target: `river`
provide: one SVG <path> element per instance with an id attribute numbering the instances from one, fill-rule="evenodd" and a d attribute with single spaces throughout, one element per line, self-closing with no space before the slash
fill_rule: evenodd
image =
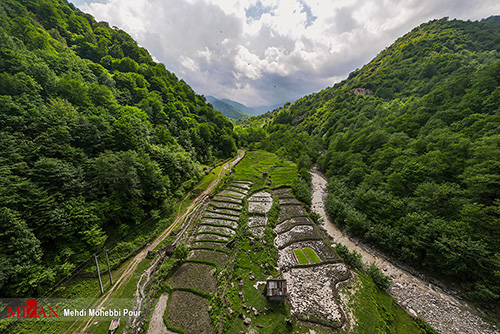
<path id="1" fill-rule="evenodd" d="M 398 304 L 410 314 L 422 318 L 435 329 L 442 333 L 500 334 L 499 332 L 480 317 L 476 309 L 463 300 L 459 299 L 441 288 L 418 277 L 388 260 L 377 251 L 359 242 L 353 241 L 331 222 L 326 212 L 324 201 L 327 194 L 326 188 L 328 181 L 315 167 L 311 172 L 313 189 L 312 194 L 312 209 L 323 218 L 323 227 L 332 238 L 334 242 L 343 244 L 351 251 L 356 251 L 362 255 L 362 261 L 366 264 L 376 263 L 384 273 L 392 278 L 392 286 L 388 292 L 394 297 Z"/>

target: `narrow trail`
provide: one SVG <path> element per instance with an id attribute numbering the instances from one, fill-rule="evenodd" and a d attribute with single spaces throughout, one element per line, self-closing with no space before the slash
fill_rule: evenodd
<path id="1" fill-rule="evenodd" d="M 160 296 L 160 297 L 156 305 L 151 318 L 147 333 L 154 334 L 176 334 L 168 330 L 165 325 L 163 320 L 163 316 L 166 308 L 169 295 L 168 294 L 164 294 Z"/>
<path id="2" fill-rule="evenodd" d="M 172 224 L 161 233 L 158 237 L 135 256 L 121 268 L 120 276 L 114 279 L 115 281 L 114 285 L 100 297 L 101 298 L 91 307 L 97 309 L 103 308 L 114 292 L 120 289 L 123 285 L 127 283 L 137 269 L 140 262 L 145 259 L 149 251 L 152 251 L 176 229 L 183 223 L 186 218 L 215 188 L 222 178 L 225 171 L 231 168 L 236 164 L 244 157 L 245 152 L 241 150 L 235 159 L 224 164 L 220 170 L 216 178 L 208 185 L 207 189 L 197 196 L 184 212 L 183 214 L 179 215 L 182 204 L 190 195 L 190 191 L 179 205 L 179 207 L 176 218 Z M 77 332 L 81 333 L 85 333 L 92 324 L 95 317 L 91 317 L 85 324 L 83 327 L 72 328 L 77 323 L 75 323 L 64 333 L 73 333 Z M 140 279 L 138 284 L 148 280 Z M 145 270 L 150 271 L 151 266 Z"/>
<path id="3" fill-rule="evenodd" d="M 167 329 L 163 320 L 163 316 L 167 305 L 168 298 L 168 294 L 163 294 L 160 298 L 156 305 L 151 318 L 147 332 L 149 334 L 162 334 L 164 333 L 169 334 L 174 333 Z M 215 188 L 221 179 L 224 171 L 231 168 L 236 164 L 244 157 L 245 153 L 246 152 L 242 151 L 235 160 L 232 161 L 223 166 L 217 177 L 207 188 L 204 192 L 205 195 L 201 194 L 202 199 L 200 202 L 206 198 Z"/>
<path id="4" fill-rule="evenodd" d="M 386 259 L 377 251 L 365 245 L 353 241 L 331 222 L 326 212 L 324 201 L 327 194 L 327 180 L 316 168 L 311 173 L 312 177 L 313 195 L 312 207 L 324 220 L 323 226 L 327 232 L 333 239 L 335 243 L 341 243 L 351 251 L 356 251 L 362 255 L 362 261 L 366 264 L 376 263 L 378 267 L 382 269 L 384 273 L 392 278 L 392 285 L 389 292 L 402 307 L 413 316 L 422 318 L 430 325 L 441 333 L 500 334 L 498 330 L 493 329 L 490 325 L 479 316 L 477 310 L 465 301 L 461 300 L 439 287 L 416 276 Z"/>

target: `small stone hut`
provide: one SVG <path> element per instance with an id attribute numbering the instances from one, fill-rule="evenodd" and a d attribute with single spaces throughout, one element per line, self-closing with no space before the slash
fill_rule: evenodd
<path id="1" fill-rule="evenodd" d="M 287 283 L 285 279 L 267 279 L 266 284 L 266 296 L 269 300 L 274 301 L 279 301 L 284 302 L 287 292 Z"/>

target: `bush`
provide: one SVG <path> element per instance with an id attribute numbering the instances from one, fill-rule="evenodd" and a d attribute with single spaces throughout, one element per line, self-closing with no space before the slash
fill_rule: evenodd
<path id="1" fill-rule="evenodd" d="M 189 247 L 183 243 L 182 243 L 177 246 L 176 247 L 173 254 L 173 257 L 179 259 L 185 259 L 187 256 L 189 252 Z"/>
<path id="2" fill-rule="evenodd" d="M 367 269 L 367 274 L 372 278 L 374 282 L 378 287 L 383 289 L 387 289 L 390 287 L 391 281 L 390 277 L 387 276 L 383 274 L 381 270 L 377 267 L 375 263 L 372 263 Z"/>
<path id="3" fill-rule="evenodd" d="M 299 177 L 294 184 L 292 188 L 293 193 L 297 199 L 306 204 L 310 206 L 312 201 L 311 186 L 305 179 Z"/>
<path id="4" fill-rule="evenodd" d="M 341 244 L 337 243 L 335 247 L 335 249 L 339 255 L 343 260 L 345 263 L 360 270 L 362 270 L 364 267 L 363 263 L 361 259 L 362 258 L 361 254 L 355 251 L 351 252 L 349 250 L 347 247 Z"/>

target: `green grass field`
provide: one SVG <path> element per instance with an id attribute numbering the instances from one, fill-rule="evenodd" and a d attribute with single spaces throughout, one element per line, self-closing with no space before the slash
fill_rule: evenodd
<path id="1" fill-rule="evenodd" d="M 320 259 L 314 250 L 308 247 L 307 247 L 303 249 L 304 253 L 305 253 L 312 263 L 317 263 L 322 261 Z"/>
<path id="2" fill-rule="evenodd" d="M 256 151 L 247 151 L 246 155 L 234 169 L 234 180 L 245 180 L 254 182 L 261 187 L 266 185 L 272 187 L 276 187 L 284 185 L 292 185 L 297 176 L 296 164 L 287 160 L 285 160 L 272 153 L 265 151 L 258 150 Z M 262 173 L 265 171 L 268 171 L 268 177 L 264 180 Z"/>
<path id="3" fill-rule="evenodd" d="M 352 333 L 399 333 L 403 334 L 408 333 L 421 333 L 423 332 L 416 324 L 409 314 L 396 304 L 393 298 L 384 291 L 378 288 L 368 276 L 358 272 L 359 279 L 358 284 L 359 289 L 351 297 L 350 307 L 354 310 L 354 314 L 356 318 L 357 326 Z"/>
<path id="4" fill-rule="evenodd" d="M 293 251 L 300 265 L 301 264 L 308 264 L 310 263 L 308 259 L 301 249 L 297 248 L 299 249 L 293 249 Z"/>

